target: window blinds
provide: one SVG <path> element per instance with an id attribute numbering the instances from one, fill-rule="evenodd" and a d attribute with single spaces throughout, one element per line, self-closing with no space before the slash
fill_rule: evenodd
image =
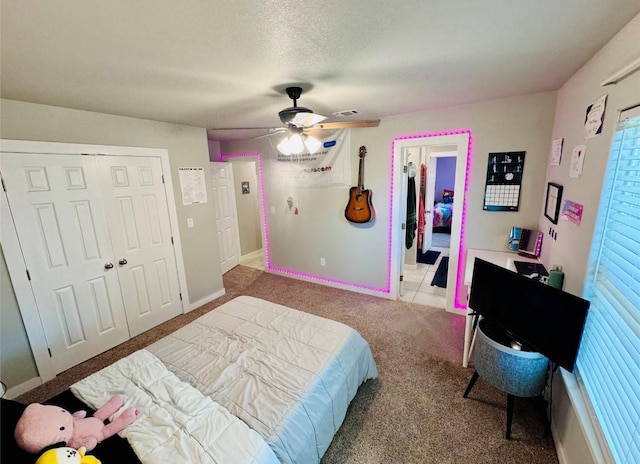
<path id="1" fill-rule="evenodd" d="M 577 362 L 577 368 L 613 457 L 617 463 L 640 463 L 640 116 L 619 123 L 612 145 L 608 163 L 590 258 L 590 266 L 583 296 L 591 302 Z"/>

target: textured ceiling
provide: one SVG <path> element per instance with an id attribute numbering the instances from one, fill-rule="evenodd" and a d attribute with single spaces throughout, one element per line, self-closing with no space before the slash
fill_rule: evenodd
<path id="1" fill-rule="evenodd" d="M 337 111 L 356 109 L 361 113 L 345 120 L 377 118 L 509 96 L 557 89 L 640 11 L 639 0 L 491 0 L 482 2 L 470 0 L 338 1 L 271 0 L 253 1 L 191 0 L 1 0 L 1 90 L 3 98 L 210 128 L 280 126 L 277 111 L 292 104 L 282 89 L 295 82 L 305 89 L 298 104 L 328 116 Z M 222 140 L 254 134 L 250 131 L 211 131 L 208 136 Z"/>

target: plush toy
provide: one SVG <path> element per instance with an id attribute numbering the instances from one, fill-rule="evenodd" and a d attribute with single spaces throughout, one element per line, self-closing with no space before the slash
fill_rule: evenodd
<path id="1" fill-rule="evenodd" d="M 35 464 L 101 464 L 101 461 L 93 456 L 86 455 L 86 450 L 83 446 L 77 450 L 73 448 L 65 447 L 61 447 L 57 448 L 51 449 L 42 454 L 38 459 Z"/>
<path id="2" fill-rule="evenodd" d="M 98 443 L 122 430 L 134 421 L 140 412 L 134 408 L 128 408 L 109 424 L 105 426 L 104 421 L 118 411 L 124 405 L 124 397 L 119 394 L 113 396 L 104 406 L 96 411 L 92 417 L 86 417 L 86 411 L 78 411 L 72 414 L 68 411 L 57 406 L 34 403 L 26 407 L 16 426 L 14 435 L 18 446 L 28 452 L 36 454 L 41 452 L 46 447 L 63 442 L 66 446 L 77 449 L 83 447 L 88 451 L 93 450 Z"/>

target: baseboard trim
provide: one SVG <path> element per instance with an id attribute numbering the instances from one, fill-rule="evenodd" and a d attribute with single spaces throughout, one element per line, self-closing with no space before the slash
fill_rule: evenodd
<path id="1" fill-rule="evenodd" d="M 11 388 L 7 389 L 7 391 L 4 396 L 5 398 L 9 399 L 13 399 L 25 393 L 26 393 L 43 384 L 42 378 L 38 376 Z"/>
<path id="2" fill-rule="evenodd" d="M 360 287 L 356 285 L 352 285 L 345 283 L 335 282 L 318 276 L 304 275 L 283 271 L 276 269 L 265 269 L 266 273 L 285 276 L 294 279 L 304 281 L 335 288 L 346 290 L 353 292 L 394 300 L 397 299 L 388 292 Z"/>
<path id="3" fill-rule="evenodd" d="M 263 249 L 259 249 L 257 250 L 249 253 L 240 257 L 240 264 L 242 264 L 250 260 L 254 259 L 258 257 L 263 253 Z"/>
<path id="4" fill-rule="evenodd" d="M 216 293 L 211 294 L 204 298 L 192 303 L 188 306 L 187 313 L 202 306 L 212 301 L 225 295 L 226 293 L 225 289 L 223 288 Z"/>

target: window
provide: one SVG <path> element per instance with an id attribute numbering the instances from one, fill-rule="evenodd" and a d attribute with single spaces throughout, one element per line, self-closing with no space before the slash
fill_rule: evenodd
<path id="1" fill-rule="evenodd" d="M 583 294 L 591 303 L 577 362 L 578 374 L 581 378 L 609 447 L 616 463 L 640 463 L 640 116 L 619 122 L 611 148 L 595 230 L 590 259 L 589 272 Z"/>

